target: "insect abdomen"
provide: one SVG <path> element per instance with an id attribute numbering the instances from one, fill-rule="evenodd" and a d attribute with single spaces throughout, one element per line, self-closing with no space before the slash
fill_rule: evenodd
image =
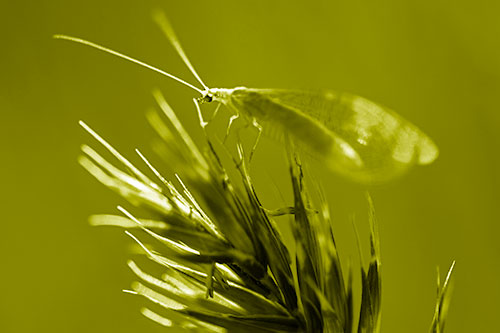
<path id="1" fill-rule="evenodd" d="M 357 169 L 361 167 L 363 163 L 358 155 L 350 145 L 326 127 L 316 119 L 304 113 L 297 109 L 279 103 L 255 90 L 244 88 L 234 89 L 230 97 L 230 105 L 244 116 L 255 119 L 264 127 L 264 133 L 281 140 L 285 134 L 290 137 L 307 152 L 327 161 L 331 158 L 335 157 L 337 163 L 341 163 L 350 168 Z"/>

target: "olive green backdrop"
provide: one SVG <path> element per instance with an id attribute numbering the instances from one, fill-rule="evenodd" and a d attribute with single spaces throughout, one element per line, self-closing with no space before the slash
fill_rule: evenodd
<path id="1" fill-rule="evenodd" d="M 190 131 L 200 138 L 190 90 L 151 72 L 89 48 L 50 38 L 53 33 L 73 34 L 107 45 L 194 81 L 152 21 L 150 13 L 153 8 L 164 8 L 193 62 L 207 83 L 216 87 L 329 88 L 357 93 L 392 108 L 424 129 L 438 144 L 442 154 L 432 166 L 417 168 L 398 181 L 371 190 L 380 222 L 383 262 L 383 332 L 427 332 L 435 300 L 436 265 L 446 270 L 453 259 L 457 260 L 454 292 L 448 322 L 447 332 L 491 332 L 498 328 L 500 289 L 498 195 L 500 59 L 500 4 L 492 1 L 277 1 L 4 1 L 0 3 L 1 220 L 0 257 L 0 332 L 160 332 L 164 329 L 142 317 L 137 310 L 146 301 L 120 292 L 134 279 L 125 264 L 130 241 L 119 229 L 91 228 L 86 219 L 91 213 L 115 213 L 115 205 L 124 202 L 81 169 L 76 162 L 80 143 L 96 144 L 76 123 L 82 118 L 136 163 L 132 148 L 139 147 L 157 163 L 148 145 L 154 135 L 145 121 L 144 111 L 154 104 L 150 89 L 160 87 Z M 312 169 L 326 189 L 336 220 L 336 232 L 344 257 L 357 262 L 349 216 L 356 213 L 358 229 L 364 229 L 366 212 L 362 189 L 334 177 L 315 164 Z M 276 208 L 280 203 L 277 187 L 289 190 L 280 160 L 280 145 L 264 140 L 257 150 L 253 170 L 256 186 L 266 205 Z M 223 111 L 220 122 L 227 120 L 228 113 Z"/>

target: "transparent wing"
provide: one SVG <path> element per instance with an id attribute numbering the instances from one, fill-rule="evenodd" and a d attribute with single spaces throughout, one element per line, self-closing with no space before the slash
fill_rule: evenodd
<path id="1" fill-rule="evenodd" d="M 333 164 L 335 169 L 354 180 L 366 183 L 382 182 L 398 176 L 414 164 L 430 164 L 438 157 L 438 148 L 429 137 L 414 125 L 394 112 L 364 98 L 355 95 L 330 91 L 317 92 L 268 89 L 249 89 L 274 103 L 302 113 L 316 121 L 347 143 L 360 156 L 364 167 L 344 170 L 342 165 L 336 162 L 344 160 L 342 156 L 327 156 L 328 162 Z M 288 131 L 294 131 L 291 126 Z"/>

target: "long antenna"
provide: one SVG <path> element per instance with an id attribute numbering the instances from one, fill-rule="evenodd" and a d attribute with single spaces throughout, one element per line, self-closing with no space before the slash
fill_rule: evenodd
<path id="1" fill-rule="evenodd" d="M 187 82 L 171 74 L 157 68 L 141 61 L 128 56 L 121 53 L 100 45 L 80 38 L 63 35 L 54 35 L 53 38 L 66 40 L 78 43 L 92 47 L 119 57 L 128 61 L 132 62 L 156 72 L 175 80 L 184 85 L 187 86 L 203 95 L 203 90 L 202 90 Z M 204 86 L 205 90 L 207 88 Z"/>
<path id="2" fill-rule="evenodd" d="M 175 49 L 185 64 L 198 81 L 204 88 L 205 90 L 209 90 L 209 89 L 202 80 L 198 74 L 189 60 L 182 47 L 168 19 L 164 13 L 159 10 L 153 11 L 153 17 L 154 19 Z"/>

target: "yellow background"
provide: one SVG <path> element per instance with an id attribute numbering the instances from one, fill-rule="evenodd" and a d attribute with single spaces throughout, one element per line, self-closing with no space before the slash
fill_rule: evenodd
<path id="1" fill-rule="evenodd" d="M 194 81 L 152 21 L 150 10 L 159 7 L 167 12 L 189 56 L 206 82 L 216 87 L 328 88 L 352 92 L 386 105 L 418 125 L 438 143 L 442 154 L 432 166 L 417 168 L 396 183 L 371 189 L 380 223 L 383 263 L 383 332 L 427 332 L 435 300 L 436 265 L 444 270 L 456 258 L 455 287 L 447 327 L 447 332 L 491 332 L 498 329 L 500 286 L 498 203 L 500 56 L 500 3 L 492 1 L 190 1 L 1 1 L 0 8 L 1 211 L 0 332 L 160 332 L 164 329 L 142 317 L 137 310 L 146 301 L 121 293 L 134 278 L 125 265 L 130 240 L 119 230 L 90 228 L 86 219 L 91 213 L 115 213 L 114 205 L 124 202 L 99 184 L 76 163 L 80 143 L 96 144 L 76 123 L 82 118 L 136 163 L 133 148 L 140 147 L 151 156 L 148 144 L 155 135 L 145 122 L 144 111 L 154 104 L 150 89 L 160 87 L 190 131 L 200 136 L 191 100 L 196 94 L 172 81 L 121 60 L 75 44 L 51 39 L 53 33 L 76 35 L 113 47 Z M 364 228 L 365 205 L 361 188 L 344 182 L 315 166 L 332 204 L 342 253 L 356 262 L 356 252 L 352 250 L 352 228 L 347 217 L 355 212 L 359 230 Z M 269 189 L 270 177 L 287 184 L 275 156 L 282 157 L 278 145 L 265 141 L 257 150 L 253 172 L 257 189 L 269 206 L 279 206 L 275 188 Z"/>

